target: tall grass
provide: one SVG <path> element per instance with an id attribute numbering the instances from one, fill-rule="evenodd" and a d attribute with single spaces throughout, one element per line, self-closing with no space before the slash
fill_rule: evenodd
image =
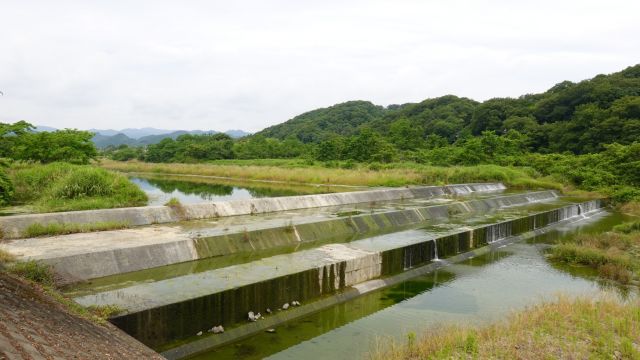
<path id="1" fill-rule="evenodd" d="M 9 263 L 13 263 L 15 261 L 15 257 L 11 254 L 1 249 L 0 250 L 0 270 L 5 266 L 9 264 Z"/>
<path id="2" fill-rule="evenodd" d="M 100 164 L 107 169 L 129 172 L 138 172 L 212 176 L 242 179 L 291 182 L 296 183 L 363 186 L 396 186 L 426 184 L 433 185 L 474 182 L 502 182 L 514 188 L 546 188 L 561 189 L 562 185 L 545 178 L 540 178 L 532 169 L 488 165 L 443 167 L 422 165 L 413 163 L 403 163 L 384 165 L 374 167 L 364 164 L 356 164 L 351 168 L 341 168 L 327 167 L 320 164 L 309 165 L 299 160 L 282 160 L 277 162 L 261 161 L 260 162 L 230 161 L 201 164 L 184 164 L 178 163 L 164 164 L 136 162 L 120 162 L 105 160 Z"/>
<path id="3" fill-rule="evenodd" d="M 382 341 L 371 351 L 369 358 L 382 360 L 413 359 L 547 359 L 555 358 L 578 359 L 640 359 L 640 314 L 639 310 L 640 303 L 637 299 L 630 303 L 623 304 L 614 299 L 593 299 L 581 298 L 572 300 L 565 297 L 559 297 L 556 301 L 542 303 L 512 315 L 504 322 L 481 328 L 475 328 L 451 326 L 427 331 L 419 337 L 409 334 L 405 342 L 391 341 Z"/>
<path id="4" fill-rule="evenodd" d="M 44 165 L 36 164 L 22 164 L 18 163 L 11 168 L 10 175 L 15 187 L 14 202 L 21 204 L 31 204 L 39 211 L 64 211 L 136 206 L 146 204 L 147 198 L 145 193 L 128 180 L 125 176 L 92 166 L 83 166 L 64 163 L 53 163 Z"/>

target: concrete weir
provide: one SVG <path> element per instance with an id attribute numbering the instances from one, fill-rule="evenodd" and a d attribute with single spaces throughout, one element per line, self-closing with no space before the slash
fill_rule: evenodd
<path id="1" fill-rule="evenodd" d="M 273 212 L 370 202 L 420 198 L 430 198 L 446 195 L 467 194 L 475 192 L 487 192 L 504 190 L 505 186 L 500 183 L 475 183 L 473 184 L 460 184 L 441 186 L 423 186 L 337 193 L 227 201 L 185 205 L 175 208 L 164 206 L 153 206 L 53 213 L 9 216 L 0 218 L 0 228 L 5 239 L 20 238 L 31 224 L 38 223 L 43 225 L 51 223 L 64 223 L 87 224 L 99 222 L 116 222 L 125 223 L 135 226 L 177 222 L 181 221 L 243 215 L 252 215 Z"/>
<path id="2" fill-rule="evenodd" d="M 284 224 L 280 222 L 257 225 L 250 231 L 244 226 L 229 227 L 226 231 L 221 231 L 217 225 L 210 225 L 196 232 L 167 226 L 130 229 L 87 234 L 75 234 L 45 238 L 11 240 L 0 247 L 15 254 L 21 254 L 24 258 L 42 261 L 54 267 L 68 282 L 72 282 L 131 272 L 179 263 L 229 255 L 239 253 L 252 253 L 294 246 L 335 242 L 342 242 L 355 237 L 370 236 L 380 233 L 395 231 L 436 219 L 444 219 L 456 214 L 470 214 L 557 200 L 559 195 L 554 191 L 539 191 L 522 194 L 500 194 L 485 198 L 451 202 L 439 205 L 405 204 L 405 208 L 382 208 L 378 212 L 339 217 L 334 215 L 325 218 L 301 217 Z"/>
<path id="3" fill-rule="evenodd" d="M 352 241 L 345 244 L 330 244 L 307 250 L 273 256 L 256 261 L 149 283 L 143 283 L 124 288 L 82 296 L 74 299 L 82 305 L 114 304 L 126 310 L 124 314 L 113 319 L 112 322 L 147 345 L 157 347 L 172 341 L 190 336 L 219 324 L 229 327 L 246 322 L 247 311 L 263 311 L 268 308 L 277 309 L 295 300 L 305 302 L 329 295 L 366 281 L 403 272 L 429 263 L 438 259 L 444 259 L 478 249 L 500 240 L 538 230 L 563 221 L 581 218 L 585 214 L 598 210 L 602 205 L 601 201 L 593 200 L 582 203 L 560 206 L 550 210 L 537 211 L 503 221 L 461 225 L 454 229 L 414 229 Z"/>

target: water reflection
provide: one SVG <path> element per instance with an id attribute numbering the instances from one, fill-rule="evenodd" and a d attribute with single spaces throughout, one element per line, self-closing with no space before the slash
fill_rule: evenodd
<path id="1" fill-rule="evenodd" d="M 199 203 L 210 201 L 219 201 L 236 200 L 256 198 L 290 196 L 351 190 L 355 189 L 320 186 L 309 186 L 262 183 L 232 183 L 219 179 L 191 177 L 164 176 L 160 177 L 146 176 L 131 176 L 130 180 L 141 188 L 149 197 L 148 205 L 162 205 L 172 198 L 177 198 L 182 204 Z"/>

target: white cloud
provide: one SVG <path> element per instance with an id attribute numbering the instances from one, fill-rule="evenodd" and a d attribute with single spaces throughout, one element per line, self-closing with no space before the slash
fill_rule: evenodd
<path id="1" fill-rule="evenodd" d="M 412 102 L 451 93 L 480 100 L 498 96 L 512 96 L 542 91 L 563 80 L 579 80 L 633 65 L 640 59 L 639 23 L 640 3 L 628 1 L 483 1 L 328 1 L 311 3 L 298 1 L 80 1 L 0 1 L 0 90 L 7 94 L 0 98 L 0 122 L 12 122 L 21 119 L 57 127 L 97 128 L 152 127 L 221 130 L 237 128 L 255 131 L 311 109 L 353 99 L 366 99 L 381 104 Z"/>

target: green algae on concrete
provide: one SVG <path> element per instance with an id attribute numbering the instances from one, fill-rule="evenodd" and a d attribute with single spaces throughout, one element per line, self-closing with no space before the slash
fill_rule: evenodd
<path id="1" fill-rule="evenodd" d="M 150 346 L 186 336 L 216 324 L 230 325 L 244 320 L 248 311 L 262 311 L 268 307 L 275 307 L 280 302 L 307 300 L 334 292 L 359 283 L 414 266 L 413 261 L 426 261 L 436 255 L 421 243 L 436 243 L 440 258 L 446 258 L 463 253 L 465 248 L 470 246 L 471 232 L 480 232 L 486 242 L 491 243 L 517 234 L 512 232 L 511 222 L 507 221 L 502 223 L 486 225 L 478 229 L 460 231 L 445 235 L 429 234 L 423 231 L 405 231 L 406 237 L 392 242 L 374 242 L 370 239 L 354 241 L 347 246 L 338 244 L 324 246 L 316 249 L 289 254 L 231 267 L 159 282 L 152 284 L 143 284 L 120 290 L 87 296 L 76 299 L 80 303 L 87 305 L 97 302 L 113 303 L 126 309 L 129 313 L 113 320 L 117 325 Z M 580 206 L 587 206 L 593 210 L 597 209 L 598 201 L 589 203 L 567 206 L 532 216 L 544 215 L 546 219 L 560 221 L 575 217 Z M 242 294 L 245 303 L 229 294 Z M 175 316 L 186 317 L 185 321 L 174 322 Z M 162 327 L 171 322 L 175 323 L 169 328 Z M 473 244 L 480 248 L 484 241 Z"/>

